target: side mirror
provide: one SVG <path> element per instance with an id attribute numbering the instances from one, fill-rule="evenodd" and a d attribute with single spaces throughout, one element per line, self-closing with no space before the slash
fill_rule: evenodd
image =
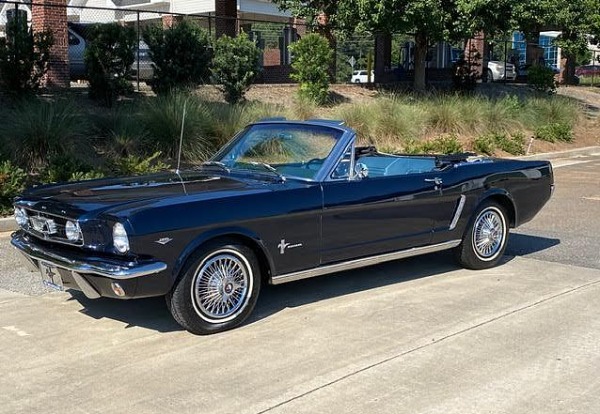
<path id="1" fill-rule="evenodd" d="M 363 179 L 368 177 L 369 171 L 367 165 L 363 163 L 356 163 L 354 170 L 355 174 L 359 179 Z"/>

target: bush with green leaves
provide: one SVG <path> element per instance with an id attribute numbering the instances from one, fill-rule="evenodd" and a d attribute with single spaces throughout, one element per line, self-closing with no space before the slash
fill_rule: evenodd
<path id="1" fill-rule="evenodd" d="M 14 165 L 9 160 L 0 163 L 0 216 L 9 214 L 12 210 L 12 205 L 13 199 L 25 189 L 27 178 L 27 174 L 20 168 Z"/>
<path id="2" fill-rule="evenodd" d="M 215 53 L 212 64 L 212 79 L 214 83 L 219 84 L 227 102 L 231 104 L 235 104 L 243 100 L 245 92 L 247 91 L 258 73 L 258 68 L 260 56 L 260 50 L 253 41 L 249 39 L 245 33 L 242 33 L 233 38 L 225 35 L 220 37 L 216 42 L 215 47 Z"/>
<path id="3" fill-rule="evenodd" d="M 464 152 L 464 149 L 457 136 L 453 134 L 445 136 L 440 136 L 432 140 L 425 140 L 421 141 L 413 139 L 405 140 L 404 145 L 403 152 L 409 154 L 451 154 Z"/>
<path id="4" fill-rule="evenodd" d="M 51 157 L 47 166 L 40 174 L 39 178 L 42 183 L 52 183 L 68 181 L 76 174 L 84 174 L 89 172 L 93 169 L 85 163 L 71 155 L 63 154 Z"/>
<path id="5" fill-rule="evenodd" d="M 291 78 L 299 83 L 299 95 L 309 99 L 321 105 L 327 102 L 329 91 L 329 68 L 333 57 L 333 53 L 326 38 L 318 34 L 313 33 L 304 36 L 297 42 L 289 46 L 289 48 L 293 55 L 292 67 L 293 71 Z"/>
<path id="6" fill-rule="evenodd" d="M 136 35 L 133 28 L 114 23 L 96 24 L 90 30 L 89 42 L 85 50 L 84 59 L 90 85 L 89 93 L 91 98 L 102 100 L 106 105 L 111 106 L 118 96 L 133 91 L 133 87 L 128 78 L 132 65 L 135 59 Z"/>
<path id="7" fill-rule="evenodd" d="M 570 142 L 574 139 L 572 127 L 570 124 L 562 122 L 555 122 L 539 127 L 535 132 L 535 139 L 554 143 L 559 141 L 566 142 Z"/>
<path id="8" fill-rule="evenodd" d="M 158 151 L 148 157 L 130 155 L 125 157 L 121 157 L 114 160 L 112 165 L 112 169 L 115 174 L 124 176 L 135 175 L 140 175 L 157 172 L 168 169 L 170 167 L 160 160 L 161 152 Z"/>
<path id="9" fill-rule="evenodd" d="M 27 19 L 19 15 L 15 18 L 10 20 L 6 25 L 6 37 L 0 37 L 0 88 L 9 94 L 17 95 L 38 89 L 41 81 L 47 71 L 50 54 L 50 49 L 53 44 L 53 37 L 50 31 L 33 33 L 32 28 L 28 28 Z"/>
<path id="10" fill-rule="evenodd" d="M 192 21 L 184 20 L 168 28 L 157 25 L 147 27 L 143 32 L 143 39 L 148 44 L 150 57 L 153 62 L 154 73 L 151 85 L 154 92 L 158 94 L 168 93 L 175 88 L 181 88 L 194 87 L 209 80 L 210 74 L 210 65 L 212 58 L 212 52 L 210 38 L 208 32 Z"/>
<path id="11" fill-rule="evenodd" d="M 555 75 L 554 71 L 550 68 L 545 66 L 537 65 L 533 65 L 528 69 L 527 78 L 527 83 L 531 86 L 538 91 L 552 94 L 556 92 L 557 87 L 557 83 L 555 79 Z"/>
<path id="12" fill-rule="evenodd" d="M 0 142 L 12 161 L 29 171 L 42 168 L 47 165 L 50 158 L 70 153 L 77 142 L 79 153 L 84 152 L 86 147 L 84 137 L 86 126 L 84 119 L 73 104 L 65 100 L 50 102 L 34 98 L 19 103 L 15 108 L 8 112 L 7 117 L 11 122 L 0 123 Z"/>
<path id="13" fill-rule="evenodd" d="M 514 155 L 525 155 L 525 143 L 526 139 L 524 134 L 521 132 L 516 132 L 512 134 L 504 133 L 490 133 L 476 138 L 473 142 L 473 148 L 478 154 L 493 155 L 497 148 L 507 153 Z"/>

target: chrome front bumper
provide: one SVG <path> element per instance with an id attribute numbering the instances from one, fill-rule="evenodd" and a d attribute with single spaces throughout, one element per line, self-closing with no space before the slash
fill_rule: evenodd
<path id="1" fill-rule="evenodd" d="M 130 279 L 158 273 L 167 269 L 167 264 L 159 261 L 132 262 L 124 260 L 109 259 L 91 256 L 80 256 L 61 254 L 49 251 L 30 241 L 27 238 L 23 233 L 17 232 L 12 235 L 11 244 L 25 256 L 30 264 L 37 268 L 37 261 L 42 261 L 50 263 L 58 267 L 72 271 L 81 274 L 92 274 L 119 280 Z"/>

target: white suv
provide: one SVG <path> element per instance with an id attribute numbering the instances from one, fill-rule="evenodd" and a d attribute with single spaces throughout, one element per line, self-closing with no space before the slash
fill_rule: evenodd
<path id="1" fill-rule="evenodd" d="M 368 72 L 365 70 L 361 70 L 359 71 L 354 71 L 350 81 L 352 83 L 368 83 L 369 79 L 368 78 Z M 371 71 L 371 77 L 370 82 L 374 82 L 375 78 L 374 75 L 374 71 Z"/>

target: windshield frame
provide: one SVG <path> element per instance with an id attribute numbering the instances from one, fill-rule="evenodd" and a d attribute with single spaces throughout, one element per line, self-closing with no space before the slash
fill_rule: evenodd
<path id="1" fill-rule="evenodd" d="M 316 173 L 313 178 L 308 178 L 291 175 L 283 174 L 286 179 L 308 182 L 324 182 L 330 173 L 335 167 L 347 147 L 355 139 L 355 134 L 353 130 L 340 124 L 325 120 L 303 121 L 281 121 L 263 121 L 250 124 L 240 131 L 212 157 L 208 160 L 219 162 L 228 153 L 233 150 L 244 137 L 251 128 L 257 125 L 271 125 L 310 126 L 328 129 L 332 129 L 332 134 L 339 135 L 336 142 L 325 159 L 321 167 Z M 258 170 L 231 168 L 231 172 L 239 171 L 248 172 L 255 174 L 265 175 L 265 172 Z"/>

